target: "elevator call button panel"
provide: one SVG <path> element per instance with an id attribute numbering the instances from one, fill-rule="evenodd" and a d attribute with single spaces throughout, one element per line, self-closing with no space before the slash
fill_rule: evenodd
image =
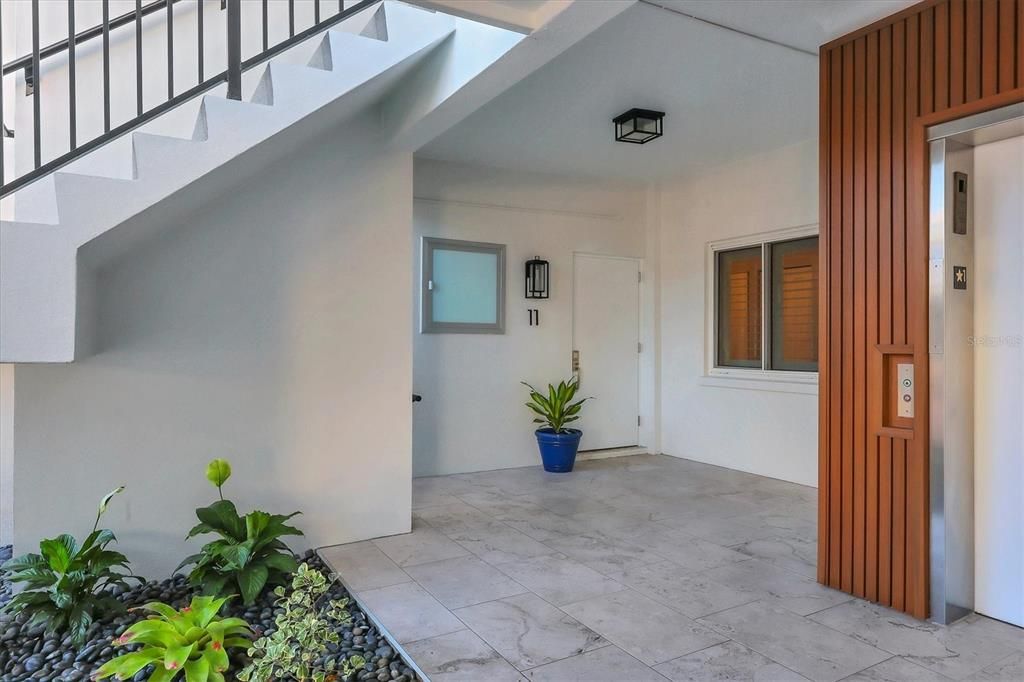
<path id="1" fill-rule="evenodd" d="M 897 367 L 898 390 L 897 413 L 898 417 L 910 418 L 914 418 L 914 367 L 912 363 L 899 363 Z"/>

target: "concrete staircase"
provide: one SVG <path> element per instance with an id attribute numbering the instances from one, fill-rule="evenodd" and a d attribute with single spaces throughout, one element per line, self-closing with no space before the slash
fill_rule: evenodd
<path id="1" fill-rule="evenodd" d="M 268 62 L 255 77 L 248 97 L 239 102 L 217 94 L 205 94 L 188 115 L 194 116 L 191 135 L 175 136 L 147 132 L 162 126 L 151 124 L 16 192 L 13 220 L 0 222 L 0 362 L 70 362 L 83 351 L 75 337 L 84 322 L 79 251 L 86 244 L 200 180 L 208 174 L 305 119 L 343 101 L 349 113 L 364 107 L 454 34 L 456 19 L 389 0 L 370 10 L 369 16 L 347 21 L 313 39 L 312 54 L 295 64 L 295 54 Z"/>

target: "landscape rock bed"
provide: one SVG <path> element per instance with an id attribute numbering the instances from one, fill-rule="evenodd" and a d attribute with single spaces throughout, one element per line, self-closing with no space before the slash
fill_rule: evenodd
<path id="1" fill-rule="evenodd" d="M 75 648 L 64 634 L 46 636 L 43 626 L 28 628 L 25 617 L 0 614 L 0 682 L 20 682 L 24 680 L 67 681 L 88 680 L 93 672 L 111 658 L 133 648 L 129 646 L 115 648 L 111 642 L 141 617 L 139 613 L 126 613 L 92 623 L 85 644 Z M 322 661 L 333 657 L 338 663 L 354 655 L 362 656 L 367 664 L 349 677 L 349 681 L 412 682 L 418 679 L 415 673 L 398 655 L 353 601 L 348 607 L 352 617 L 350 624 L 337 623 L 340 642 L 330 646 Z M 151 581 L 116 594 L 129 609 L 154 601 L 162 601 L 176 608 L 187 605 L 194 593 L 183 575 L 177 575 L 162 581 Z M 272 634 L 279 610 L 274 607 L 275 595 L 268 589 L 251 607 L 229 602 L 224 611 L 229 615 L 244 618 L 260 634 Z M 331 571 L 314 552 L 308 551 L 298 559 L 328 576 Z M 340 599 L 350 597 L 339 581 L 335 581 L 324 599 Z M 233 654 L 231 671 L 238 673 L 245 664 L 245 653 L 240 651 Z M 146 668 L 134 677 L 138 681 L 147 680 L 152 670 Z"/>

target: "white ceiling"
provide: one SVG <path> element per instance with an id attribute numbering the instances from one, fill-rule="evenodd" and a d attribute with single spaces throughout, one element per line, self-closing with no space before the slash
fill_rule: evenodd
<path id="1" fill-rule="evenodd" d="M 915 4 L 920 0 L 643 0 L 647 2 L 769 39 L 816 53 L 819 46 L 863 26 Z"/>
<path id="2" fill-rule="evenodd" d="M 817 57 L 647 4 L 633 6 L 538 71 L 524 79 L 420 150 L 419 156 L 535 172 L 644 181 L 691 174 L 705 168 L 815 137 L 817 129 Z M 824 42 L 910 4 L 908 0 L 742 0 L 715 1 L 656 0 L 716 23 L 736 22 L 739 30 L 757 29 L 764 37 L 796 46 Z M 633 106 L 666 111 L 664 137 L 642 146 L 614 142 L 611 118 Z"/>

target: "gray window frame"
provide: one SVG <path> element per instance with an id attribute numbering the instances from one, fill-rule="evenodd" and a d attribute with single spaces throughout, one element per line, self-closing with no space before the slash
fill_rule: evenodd
<path id="1" fill-rule="evenodd" d="M 420 332 L 426 334 L 448 333 L 455 334 L 505 334 L 505 290 L 506 268 L 506 245 L 493 243 L 468 241 L 424 236 L 421 240 L 421 321 Z M 436 249 L 477 253 L 493 254 L 497 257 L 496 294 L 496 323 L 434 322 L 433 317 L 433 256 Z"/>

